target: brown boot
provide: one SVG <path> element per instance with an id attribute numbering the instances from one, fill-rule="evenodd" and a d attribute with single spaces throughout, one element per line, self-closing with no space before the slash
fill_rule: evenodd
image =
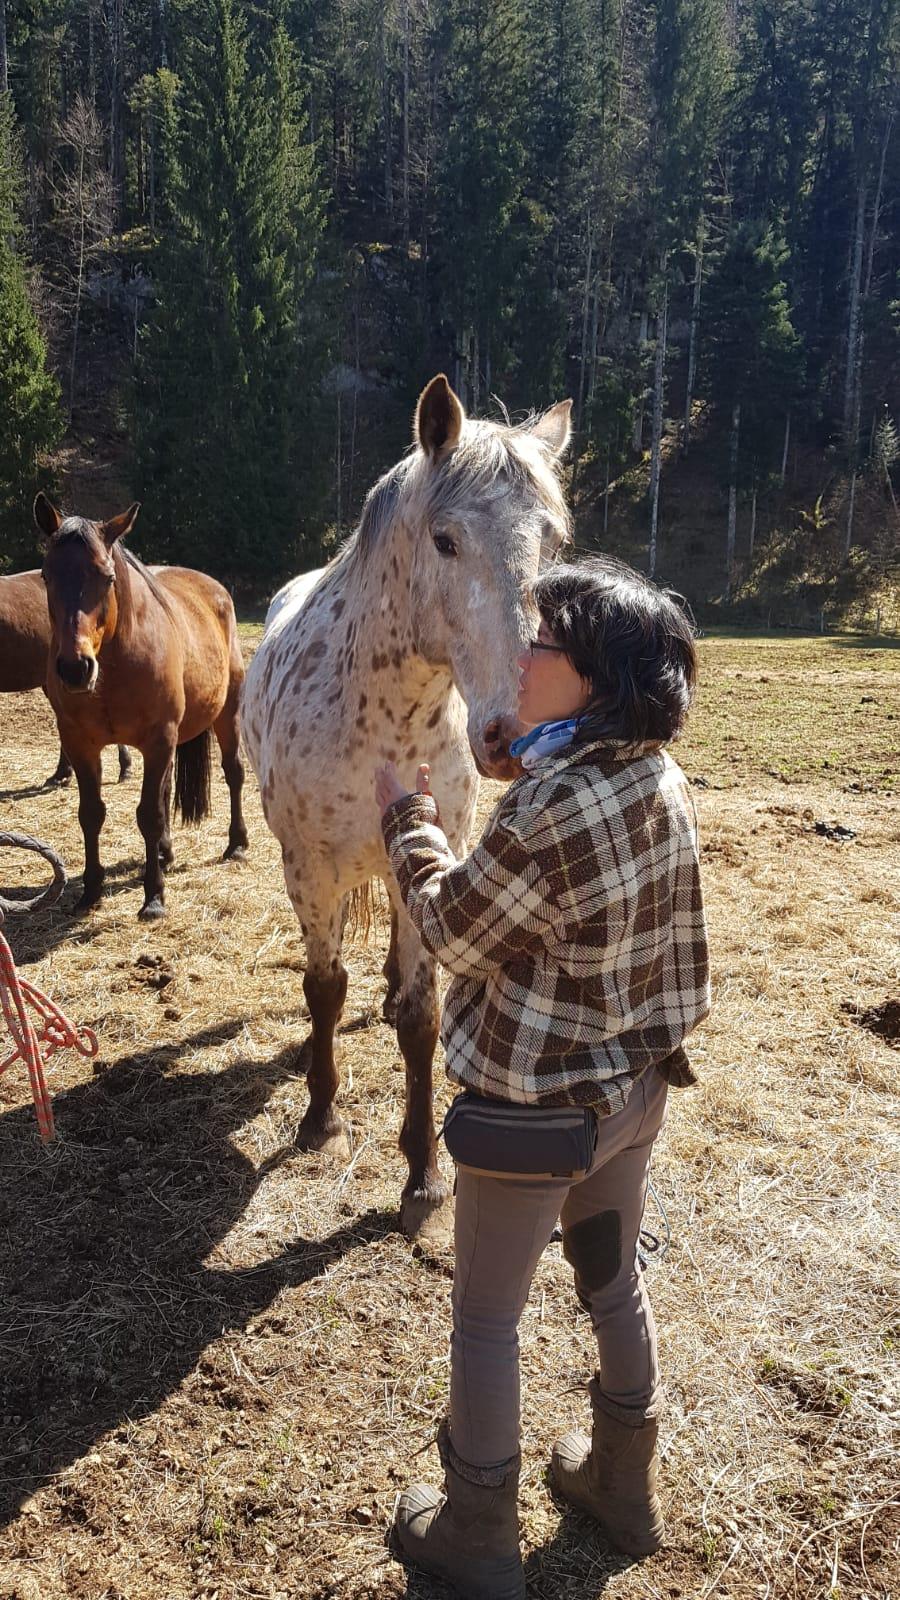
<path id="1" fill-rule="evenodd" d="M 446 1421 L 439 1430 L 438 1447 L 445 1473 L 445 1494 L 418 1483 L 402 1493 L 393 1525 L 402 1550 L 414 1564 L 443 1577 L 467 1600 L 525 1600 L 525 1582 L 518 1540 L 517 1496 L 520 1464 L 520 1455 L 496 1468 L 482 1468 L 464 1462 L 453 1450 Z"/>
<path id="2" fill-rule="evenodd" d="M 590 1513 L 602 1526 L 605 1536 L 614 1548 L 635 1557 L 644 1557 L 658 1550 L 664 1538 L 664 1523 L 657 1492 L 657 1448 L 659 1403 L 645 1410 L 622 1407 L 605 1398 L 595 1378 L 589 1386 L 593 1412 L 593 1433 L 590 1439 L 584 1433 L 570 1433 L 555 1444 L 551 1462 L 551 1478 L 559 1493 L 570 1503 Z"/>

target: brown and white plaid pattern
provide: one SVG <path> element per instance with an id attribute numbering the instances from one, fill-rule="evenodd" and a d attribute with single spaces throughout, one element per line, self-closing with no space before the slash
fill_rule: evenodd
<path id="1" fill-rule="evenodd" d="M 385 840 L 407 909 L 427 948 L 453 974 L 444 1008 L 441 1034 L 449 1077 L 481 1094 L 528 1105 L 590 1104 L 610 1114 L 621 1109 L 634 1082 L 649 1065 L 663 1063 L 671 1082 L 693 1081 L 681 1043 L 709 1009 L 708 947 L 699 876 L 696 812 L 685 776 L 668 755 L 655 746 L 633 752 L 598 741 L 550 756 L 511 786 L 495 810 L 478 845 L 464 861 L 457 863 L 438 824 L 434 800 L 412 795 L 389 808 L 383 820 Z"/>

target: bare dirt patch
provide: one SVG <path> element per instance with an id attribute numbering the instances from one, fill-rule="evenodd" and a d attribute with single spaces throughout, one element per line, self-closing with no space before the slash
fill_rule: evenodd
<path id="1" fill-rule="evenodd" d="M 446 1399 L 449 1254 L 417 1255 L 397 1231 L 403 1074 L 393 1033 L 380 1020 L 385 935 L 349 946 L 350 986 L 343 1028 L 343 1108 L 354 1129 L 353 1159 L 344 1167 L 292 1148 L 306 1096 L 295 1055 L 304 1035 L 301 938 L 282 887 L 278 852 L 248 785 L 249 861 L 221 864 L 227 826 L 226 788 L 218 781 L 212 820 L 177 837 L 165 924 L 139 925 L 141 850 L 134 819 L 139 777 L 119 786 L 112 749 L 106 767 L 108 899 L 83 923 L 60 907 L 6 927 L 23 971 L 101 1038 L 98 1061 L 59 1059 L 51 1074 L 60 1141 L 42 1150 L 23 1074 L 0 1078 L 0 1456 L 3 1470 L 0 1596 L 8 1600 L 393 1600 L 448 1592 L 398 1565 L 384 1543 L 398 1490 L 411 1474 L 436 1475 L 433 1436 Z M 669 1546 L 641 1568 L 615 1561 L 584 1520 L 560 1514 L 544 1479 L 548 1446 L 560 1428 L 584 1419 L 593 1350 L 557 1245 L 545 1253 L 523 1321 L 523 1529 L 531 1594 L 541 1600 L 895 1596 L 900 1592 L 897 1505 L 897 1057 L 890 1041 L 859 1021 L 897 994 L 900 808 L 896 791 L 900 654 L 830 642 L 727 640 L 704 643 L 704 688 L 682 760 L 699 787 L 717 1003 L 693 1050 L 701 1086 L 674 1095 L 654 1174 L 673 1234 L 669 1255 L 649 1268 L 670 1401 L 662 1440 Z M 38 695 L 0 698 L 0 821 L 53 842 L 76 874 L 81 861 L 74 792 L 36 788 L 56 760 L 51 715 Z M 41 877 L 26 858 L 0 853 L 0 888 L 21 888 Z M 850 842 L 816 834 L 821 818 L 853 830 Z"/>

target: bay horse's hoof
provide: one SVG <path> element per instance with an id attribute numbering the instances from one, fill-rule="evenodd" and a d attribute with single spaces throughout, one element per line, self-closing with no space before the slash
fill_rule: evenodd
<path id="1" fill-rule="evenodd" d="M 231 860 L 236 861 L 243 861 L 247 859 L 248 847 L 240 844 L 233 847 L 229 846 L 225 851 L 221 859 L 225 861 Z"/>
<path id="2" fill-rule="evenodd" d="M 138 919 L 143 921 L 160 920 L 165 916 L 165 907 L 160 897 L 157 896 L 144 904 L 138 914 Z"/>
<path id="3" fill-rule="evenodd" d="M 294 1140 L 296 1148 L 303 1151 L 317 1151 L 342 1161 L 350 1160 L 351 1148 L 348 1125 L 341 1119 L 333 1115 L 324 1122 L 320 1120 L 311 1121 L 307 1116 L 303 1118 Z"/>
<path id="4" fill-rule="evenodd" d="M 434 1248 L 443 1247 L 452 1241 L 454 1211 L 452 1198 L 446 1186 L 442 1183 L 433 1186 L 429 1191 L 417 1190 L 401 1198 L 400 1219 L 402 1232 L 412 1242 Z"/>
<path id="5" fill-rule="evenodd" d="M 73 774 L 71 770 L 67 771 L 55 772 L 45 780 L 44 787 L 46 789 L 60 787 L 68 785 L 71 781 Z"/>
<path id="6" fill-rule="evenodd" d="M 84 917 L 97 908 L 102 900 L 102 889 L 91 891 L 85 890 L 73 908 L 72 914 L 77 917 Z"/>

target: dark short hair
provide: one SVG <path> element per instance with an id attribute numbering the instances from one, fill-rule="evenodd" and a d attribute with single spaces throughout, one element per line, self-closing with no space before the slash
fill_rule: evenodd
<path id="1" fill-rule="evenodd" d="M 581 677 L 592 686 L 591 704 L 580 720 L 576 739 L 581 742 L 600 737 L 621 740 L 630 745 L 675 740 L 683 729 L 696 681 L 697 665 L 693 625 L 679 597 L 656 586 L 642 574 L 613 558 L 597 557 L 551 567 L 534 582 L 530 592 L 545 623 Z"/>

